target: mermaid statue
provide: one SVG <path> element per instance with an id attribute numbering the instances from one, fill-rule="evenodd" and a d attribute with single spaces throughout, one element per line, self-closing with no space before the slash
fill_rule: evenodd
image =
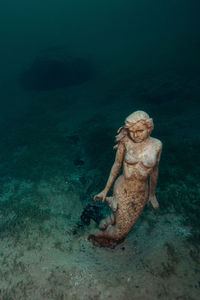
<path id="1" fill-rule="evenodd" d="M 161 141 L 150 136 L 154 127 L 152 118 L 150 118 L 148 114 L 143 111 L 137 111 L 129 115 L 125 120 L 125 125 L 119 128 L 116 138 L 117 145 L 113 148 L 117 150 L 115 160 L 105 187 L 100 193 L 94 196 L 94 200 L 107 201 L 113 213 L 100 222 L 98 232 L 94 234 L 90 234 L 88 238 L 95 246 L 104 247 L 113 247 L 122 242 L 135 225 L 145 205 L 151 204 L 156 211 L 160 207 L 155 194 L 156 186 L 158 175 L 158 168 L 162 149 L 162 145 Z M 113 194 L 110 198 L 107 195 L 114 182 Z M 121 176 L 117 177 L 123 164 L 123 171 Z"/>

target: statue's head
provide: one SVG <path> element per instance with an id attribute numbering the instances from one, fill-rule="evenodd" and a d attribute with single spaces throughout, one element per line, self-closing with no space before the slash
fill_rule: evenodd
<path id="1" fill-rule="evenodd" d="M 138 143 L 143 141 L 147 139 L 150 135 L 154 127 L 153 121 L 152 118 L 150 118 L 148 114 L 143 111 L 135 111 L 135 112 L 128 116 L 125 120 L 125 124 L 124 126 L 119 128 L 118 133 L 116 137 L 116 141 L 119 142 L 126 136 L 129 136 L 134 142 Z M 117 148 L 117 144 L 116 146 L 113 148 Z"/>
<path id="2" fill-rule="evenodd" d="M 125 123 L 124 128 L 126 128 L 128 132 L 129 135 L 134 142 L 141 142 L 148 138 L 152 131 L 154 126 L 153 124 L 153 120 L 150 118 L 148 114 L 143 111 L 136 111 L 130 115 L 125 119 Z"/>

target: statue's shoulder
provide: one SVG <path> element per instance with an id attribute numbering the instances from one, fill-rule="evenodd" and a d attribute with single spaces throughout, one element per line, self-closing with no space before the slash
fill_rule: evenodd
<path id="1" fill-rule="evenodd" d="M 157 150 L 161 150 L 162 148 L 162 143 L 159 139 L 151 137 L 150 140 L 151 138 L 151 143 Z"/>

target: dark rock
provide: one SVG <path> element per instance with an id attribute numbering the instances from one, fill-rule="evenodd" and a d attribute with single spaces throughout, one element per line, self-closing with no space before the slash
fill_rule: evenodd
<path id="1" fill-rule="evenodd" d="M 45 90 L 51 90 L 75 85 L 79 85 L 87 81 L 92 77 L 93 73 L 93 69 L 91 64 L 87 61 L 83 59 L 73 59 L 70 61 L 61 60 L 53 58 L 47 58 L 39 58 L 34 61 L 30 68 L 22 72 L 20 76 L 20 82 L 24 90 L 30 90 L 40 91 Z"/>

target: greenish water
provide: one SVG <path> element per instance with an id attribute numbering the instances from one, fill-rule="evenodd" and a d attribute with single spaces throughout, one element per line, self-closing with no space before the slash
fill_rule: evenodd
<path id="1" fill-rule="evenodd" d="M 199 1 L 170 0 L 165 3 L 157 0 L 76 1 L 35 1 L 9 0 L 0 4 L 0 35 L 1 39 L 0 56 L 0 130 L 1 134 L 0 169 L 0 236 L 3 241 L 8 238 L 16 240 L 34 226 L 38 225 L 36 240 L 43 239 L 46 233 L 50 236 L 50 229 L 53 223 L 61 234 L 69 231 L 75 241 L 88 232 L 88 227 L 84 225 L 80 227 L 80 217 L 87 205 L 93 205 L 92 197 L 103 188 L 114 159 L 113 144 L 117 130 L 123 123 L 126 116 L 138 109 L 146 111 L 154 119 L 155 127 L 152 136 L 159 138 L 163 143 L 163 147 L 157 191 L 160 207 L 156 215 L 146 208 L 136 226 L 137 236 L 145 222 L 149 234 L 156 230 L 160 220 L 166 220 L 166 227 L 170 222 L 170 216 L 178 220 L 180 239 L 184 239 L 185 247 L 193 247 L 191 254 L 193 261 L 198 261 L 199 256 L 200 208 L 199 204 L 200 190 L 200 136 L 199 132 L 200 102 L 200 22 L 199 17 L 200 5 Z M 161 277 L 172 274 L 178 279 L 178 274 L 173 269 L 177 262 L 175 252 L 176 247 L 165 241 L 165 247 L 168 257 L 172 257 L 170 266 L 164 263 Z M 13 298 L 18 285 L 2 294 L 2 299 L 34 299 L 27 291 Z M 72 250 L 66 250 L 60 241 L 54 240 L 56 247 L 67 253 Z M 197 299 L 194 292 L 190 298 L 182 292 L 179 299 Z M 49 299 L 62 299 L 59 292 Z M 157 236 L 154 242 L 162 242 L 163 236 Z M 100 212 L 107 213 L 106 207 L 100 205 Z M 1 274 L 5 279 L 11 268 Z M 29 82 L 29 88 L 24 84 L 24 80 Z M 195 282 L 197 275 L 191 275 Z"/>

